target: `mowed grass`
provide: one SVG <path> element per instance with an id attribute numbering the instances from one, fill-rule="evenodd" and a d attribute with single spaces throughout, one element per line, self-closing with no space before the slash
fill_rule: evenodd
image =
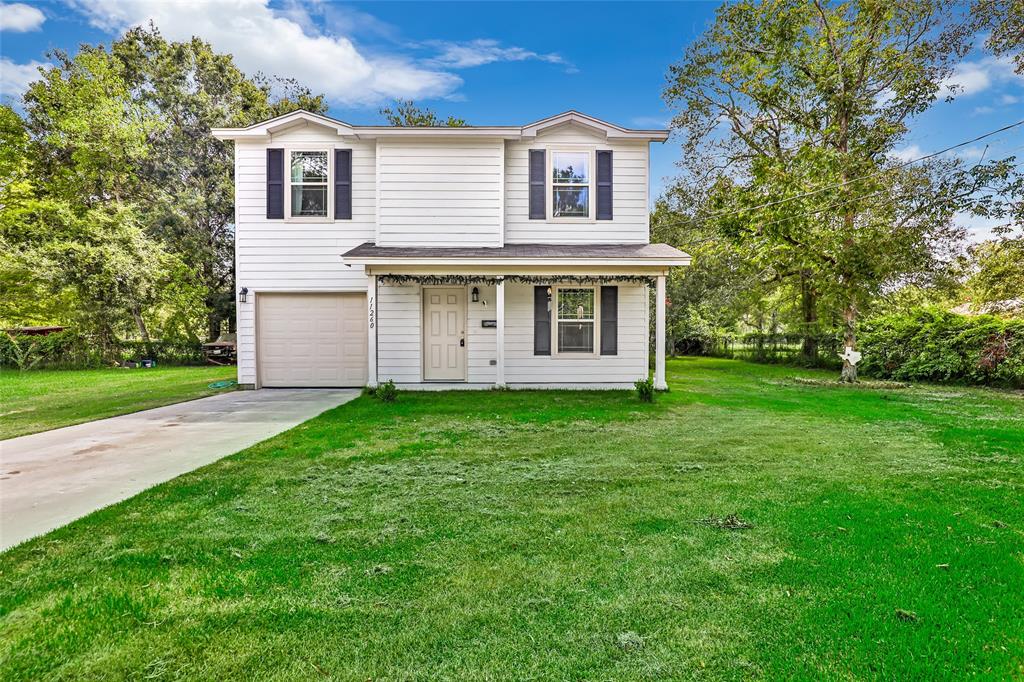
<path id="1" fill-rule="evenodd" d="M 670 362 L 671 392 L 647 406 L 627 392 L 402 393 L 394 406 L 363 397 L 266 442 L 0 555 L 0 669 L 6 679 L 623 679 L 943 679 L 1019 677 L 1024 674 L 1024 402 L 1019 394 L 941 387 L 882 390 L 808 385 L 792 379 L 827 375 L 709 358 Z M 719 521 L 732 514 L 753 527 L 736 530 Z"/>
<path id="2" fill-rule="evenodd" d="M 0 440 L 207 396 L 225 390 L 208 388 L 209 384 L 216 381 L 235 378 L 235 367 L 159 367 L 150 369 L 34 370 L 23 372 L 5 368 L 0 371 Z"/>

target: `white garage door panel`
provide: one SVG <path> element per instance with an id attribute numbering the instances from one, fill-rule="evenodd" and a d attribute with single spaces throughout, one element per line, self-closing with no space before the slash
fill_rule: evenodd
<path id="1" fill-rule="evenodd" d="M 367 380 L 367 349 L 366 300 L 364 294 L 258 294 L 258 323 L 259 330 L 258 349 L 261 385 L 268 387 L 332 387 L 365 385 Z"/>

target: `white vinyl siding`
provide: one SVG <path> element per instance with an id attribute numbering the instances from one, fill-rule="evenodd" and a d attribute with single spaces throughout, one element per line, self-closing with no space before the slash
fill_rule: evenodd
<path id="1" fill-rule="evenodd" d="M 422 310 L 421 287 L 417 285 L 397 286 L 378 283 L 377 316 L 378 379 L 382 382 L 391 380 L 399 384 L 420 382 L 422 375 L 421 346 L 421 328 Z"/>
<path id="2" fill-rule="evenodd" d="M 339 138 L 335 133 L 315 126 L 305 126 L 277 134 L 271 142 L 235 142 L 236 256 L 236 290 L 245 285 L 251 292 L 247 303 L 237 303 L 238 381 L 242 384 L 256 384 L 255 292 L 320 291 L 366 291 L 367 281 L 361 266 L 345 267 L 340 254 L 360 244 L 375 239 L 376 216 L 374 143 Z M 353 220 L 333 221 L 333 205 L 327 218 L 291 222 L 266 219 L 266 149 L 291 147 L 328 149 L 341 148 L 352 149 L 353 177 Z"/>
<path id="3" fill-rule="evenodd" d="M 564 385 L 569 384 L 629 384 L 647 375 L 647 291 L 643 285 L 627 284 L 619 285 L 617 355 L 573 354 L 539 356 L 533 355 L 533 285 L 507 283 L 506 288 L 506 358 L 505 377 L 508 384 Z M 378 376 L 380 381 L 391 379 L 398 384 L 418 384 L 422 377 L 421 340 L 422 300 L 421 287 L 414 285 L 397 286 L 380 284 L 378 288 Z M 481 303 L 468 302 L 467 333 L 467 384 L 492 384 L 496 377 L 496 366 L 490 364 L 496 357 L 496 329 L 482 327 L 482 320 L 495 318 L 495 287 L 479 285 Z"/>
<path id="4" fill-rule="evenodd" d="M 503 141 L 479 139 L 469 140 L 419 141 L 394 139 L 378 141 L 378 175 L 380 182 L 378 246 L 498 246 L 501 241 L 503 153 Z"/>
<path id="5" fill-rule="evenodd" d="M 617 339 L 618 355 L 565 354 L 546 356 L 534 355 L 534 302 L 532 285 L 518 284 L 506 284 L 505 372 L 506 380 L 510 385 L 521 384 L 620 383 L 628 384 L 647 376 L 647 294 L 645 285 L 619 284 Z"/>
<path id="6" fill-rule="evenodd" d="M 421 344 L 422 306 L 421 287 L 417 285 L 396 286 L 380 283 L 378 287 L 378 376 L 380 381 L 392 380 L 400 384 L 420 383 L 422 374 Z M 489 363 L 496 358 L 496 329 L 482 327 L 483 319 L 495 319 L 495 286 L 479 286 L 481 302 L 473 303 L 470 299 L 471 286 L 466 289 L 467 309 L 466 354 L 468 383 L 493 383 L 496 378 L 496 366 Z"/>
<path id="7" fill-rule="evenodd" d="M 535 140 L 507 142 L 505 160 L 505 243 L 649 243 L 648 163 L 649 159 L 649 144 L 645 141 L 610 141 L 575 126 L 565 126 L 539 135 Z M 613 151 L 613 220 L 573 219 L 533 220 L 529 218 L 529 188 L 528 155 L 530 149 L 546 149 L 549 165 L 551 150 L 571 148 L 571 145 Z M 552 197 L 549 189 L 546 198 L 546 210 L 550 216 Z M 590 203 L 596 201 L 595 189 L 591 187 Z M 597 169 L 591 168 L 592 175 Z"/>
<path id="8" fill-rule="evenodd" d="M 647 168 L 649 143 L 642 141 L 607 142 L 603 136 L 571 124 L 542 133 L 534 140 L 510 142 L 487 138 L 381 139 L 358 140 L 310 123 L 273 134 L 271 141 L 236 141 L 236 288 L 249 288 L 248 302 L 237 304 L 239 383 L 256 384 L 256 300 L 261 292 L 365 292 L 368 283 L 361 266 L 345 266 L 340 255 L 365 241 L 387 246 L 498 246 L 504 243 L 648 243 Z M 629 383 L 646 374 L 646 303 L 641 286 L 620 286 L 618 356 L 546 357 L 533 355 L 532 289 L 528 285 L 506 284 L 506 381 L 511 384 Z M 563 148 L 567 145 L 614 151 L 614 221 L 553 222 L 528 219 L 527 153 L 530 148 Z M 295 221 L 266 219 L 266 149 L 284 148 L 286 176 L 291 150 L 327 150 L 332 174 L 335 148 L 352 149 L 352 220 L 333 220 L 333 204 L 328 200 L 328 217 Z M 404 384 L 416 384 L 422 379 L 421 338 L 422 303 L 419 286 L 380 286 L 378 306 L 378 378 Z M 478 286 L 487 305 L 468 303 L 466 364 L 469 384 L 488 385 L 496 380 L 496 329 L 482 327 L 482 320 L 496 318 L 494 286 Z"/>

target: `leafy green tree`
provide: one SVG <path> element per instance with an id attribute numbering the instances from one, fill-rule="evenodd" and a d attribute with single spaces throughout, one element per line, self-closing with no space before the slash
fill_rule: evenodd
<path id="1" fill-rule="evenodd" d="M 427 108 L 418 106 L 411 100 L 403 100 L 399 99 L 390 105 L 380 108 L 379 112 L 387 121 L 389 125 L 405 127 L 463 127 L 467 125 L 464 119 L 449 116 L 443 120 L 438 117 L 435 112 Z"/>
<path id="2" fill-rule="evenodd" d="M 1024 4 L 1019 0 L 977 0 L 971 10 L 976 30 L 988 32 L 985 44 L 996 56 L 1006 56 L 1013 59 L 1017 74 L 1024 74 L 1024 37 Z"/>
<path id="3" fill-rule="evenodd" d="M 853 0 L 835 3 L 771 0 L 728 4 L 719 9 L 714 24 L 688 48 L 682 61 L 671 67 L 665 99 L 678 110 L 672 125 L 682 134 L 684 157 L 704 160 L 703 167 L 689 169 L 696 182 L 712 183 L 718 191 L 708 216 L 724 235 L 746 248 L 760 268 L 805 279 L 805 289 L 843 315 L 845 345 L 855 349 L 857 313 L 887 284 L 936 265 L 936 244 L 944 250 L 960 236 L 948 221 L 957 206 L 940 192 L 943 182 L 935 169 L 900 172 L 888 155 L 906 132 L 909 120 L 929 107 L 969 45 L 969 33 L 953 2 L 930 0 L 896 3 Z M 844 361 L 843 380 L 856 381 L 856 366 Z"/>
<path id="4" fill-rule="evenodd" d="M 66 292 L 49 292 L 37 276 L 31 257 L 24 257 L 22 251 L 28 246 L 46 240 L 49 230 L 41 217 L 47 213 L 48 202 L 38 198 L 30 158 L 30 138 L 21 117 L 8 106 L 0 104 L 0 325 L 12 326 L 68 322 L 67 312 L 75 308 L 76 302 L 70 299 Z"/>
<path id="5" fill-rule="evenodd" d="M 85 208 L 109 201 L 125 201 L 138 196 L 143 184 L 137 171 L 150 155 L 149 138 L 164 124 L 141 102 L 134 100 L 124 67 L 101 47 L 83 45 L 79 53 L 72 57 L 61 50 L 50 53 L 56 64 L 43 72 L 40 80 L 31 83 L 23 99 L 27 116 L 27 127 L 32 136 L 32 159 L 37 177 L 45 186 L 46 193 Z"/>
<path id="6" fill-rule="evenodd" d="M 983 308 L 987 304 L 998 304 L 1009 301 L 1016 301 L 1016 309 L 1024 309 L 1024 235 L 1011 238 L 990 240 L 971 248 L 971 255 L 974 268 L 966 283 L 967 291 L 975 308 Z"/>
<path id="7" fill-rule="evenodd" d="M 102 287 L 84 284 L 102 281 L 106 274 L 94 269 L 95 262 L 85 254 L 68 250 L 68 265 L 82 266 L 82 286 L 72 286 L 73 277 L 50 279 L 49 291 L 57 280 L 65 282 L 71 295 L 98 296 L 93 300 L 77 300 L 78 312 L 96 318 L 91 326 L 113 335 L 113 308 L 124 305 L 142 339 L 150 338 L 149 324 L 156 323 L 161 331 L 195 339 L 197 323 L 205 335 L 217 336 L 222 319 L 233 319 L 234 299 L 233 244 L 234 222 L 233 164 L 231 147 L 211 137 L 212 127 L 243 126 L 300 108 L 323 114 L 324 100 L 293 81 L 246 75 L 234 65 L 230 56 L 217 54 L 204 41 L 167 42 L 153 26 L 130 30 L 108 48 L 85 45 L 74 56 L 59 51 L 52 55 L 56 63 L 24 95 L 28 134 L 22 137 L 24 175 L 31 199 L 5 221 L 6 254 L 40 254 L 49 235 L 80 235 L 97 253 L 102 252 L 101 237 L 115 241 L 113 263 L 128 263 L 115 255 L 136 253 L 138 260 L 156 268 L 152 281 L 161 283 L 158 293 L 137 273 L 121 272 L 122 287 L 104 294 Z M 15 267 L 29 259 L 5 256 L 7 280 L 40 283 Z M 101 230 L 90 232 L 80 225 L 87 215 L 99 221 Z M 19 300 L 28 300 L 31 287 L 24 284 Z M 17 115 L 10 111 L 4 120 L 16 125 Z M 110 221 L 125 220 L 117 230 Z M 206 313 L 195 315 L 196 304 Z"/>
<path id="8" fill-rule="evenodd" d="M 313 94 L 294 80 L 267 78 L 261 75 L 250 78 L 236 67 L 230 55 L 216 54 L 209 44 L 198 38 L 182 42 L 167 42 L 154 26 L 134 28 L 112 44 L 110 58 L 120 64 L 131 87 L 134 100 L 151 112 L 163 123 L 148 137 L 149 156 L 136 170 L 150 206 L 146 218 L 146 232 L 160 239 L 170 251 L 195 264 L 195 281 L 206 288 L 206 334 L 213 339 L 219 334 L 222 320 L 233 320 L 234 302 L 234 222 L 233 159 L 231 146 L 213 138 L 209 132 L 216 127 L 241 127 L 299 109 L 321 114 L 327 112 L 323 96 Z"/>

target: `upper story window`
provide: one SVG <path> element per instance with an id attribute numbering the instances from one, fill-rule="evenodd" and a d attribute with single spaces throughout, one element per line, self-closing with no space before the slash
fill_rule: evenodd
<path id="1" fill-rule="evenodd" d="M 595 289 L 591 287 L 569 288 L 559 287 L 557 291 L 556 309 L 557 313 L 557 353 L 593 353 L 595 346 Z"/>
<path id="2" fill-rule="evenodd" d="M 551 158 L 552 218 L 590 218 L 591 155 L 590 151 L 566 151 L 552 150 Z"/>
<path id="3" fill-rule="evenodd" d="M 328 151 L 291 151 L 290 156 L 291 217 L 328 217 Z"/>

